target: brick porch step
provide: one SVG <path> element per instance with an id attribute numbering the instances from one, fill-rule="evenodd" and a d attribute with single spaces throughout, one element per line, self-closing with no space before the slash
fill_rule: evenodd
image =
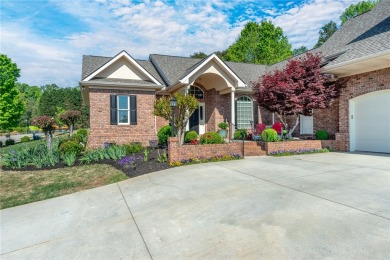
<path id="1" fill-rule="evenodd" d="M 244 141 L 244 155 L 247 156 L 261 156 L 266 155 L 266 151 L 262 149 L 262 147 L 255 141 Z M 241 144 L 243 142 L 240 140 L 232 140 L 233 142 L 237 142 Z"/>

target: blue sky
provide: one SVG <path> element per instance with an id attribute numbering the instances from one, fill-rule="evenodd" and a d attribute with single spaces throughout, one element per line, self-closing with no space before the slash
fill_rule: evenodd
<path id="1" fill-rule="evenodd" d="M 55 83 L 61 86 L 77 86 L 81 73 L 81 59 L 83 54 L 107 56 L 112 56 L 125 49 L 135 58 L 146 59 L 150 53 L 187 56 L 200 51 L 207 53 L 225 49 L 235 41 L 246 22 L 269 19 L 284 30 L 294 48 L 304 45 L 311 49 L 318 39 L 318 30 L 328 21 L 333 20 L 339 23 L 339 17 L 345 8 L 358 0 L 306 0 L 292 1 L 270 0 L 163 0 L 156 1 L 152 0 L 140 1 L 118 0 L 1 0 L 0 5 L 1 24 L 0 31 L 0 51 L 16 62 L 22 73 L 18 81 L 33 85 L 41 85 Z"/>

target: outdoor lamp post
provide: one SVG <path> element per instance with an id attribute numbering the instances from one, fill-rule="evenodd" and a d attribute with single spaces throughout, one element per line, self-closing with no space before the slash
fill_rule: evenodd
<path id="1" fill-rule="evenodd" d="M 171 123 L 172 127 L 171 136 L 173 137 L 175 136 L 175 132 L 174 117 L 174 110 L 177 104 L 177 99 L 176 101 L 175 97 L 172 96 L 171 100 L 170 101 L 170 106 L 172 110 L 172 121 Z"/>

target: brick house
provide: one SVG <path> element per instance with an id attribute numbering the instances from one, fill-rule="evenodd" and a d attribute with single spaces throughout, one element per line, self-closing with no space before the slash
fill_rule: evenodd
<path id="1" fill-rule="evenodd" d="M 284 66 L 287 60 L 270 66 L 222 61 L 217 55 L 213 54 L 203 59 L 151 54 L 148 60 L 135 59 L 123 50 L 114 57 L 83 56 L 81 88 L 84 102 L 90 105 L 90 131 L 89 146 L 94 148 L 99 147 L 105 142 L 126 143 L 136 141 L 148 145 L 150 140 L 157 140 L 156 134 L 159 128 L 168 122 L 153 115 L 153 105 L 157 97 L 173 94 L 178 91 L 193 95 L 199 100 L 199 107 L 190 118 L 187 128 L 196 130 L 199 134 L 218 130 L 218 123 L 225 121 L 231 122 L 238 128 L 252 129 L 252 122 L 270 125 L 277 121 L 276 117 L 267 111 L 258 107 L 251 95 L 251 82 L 256 80 L 265 73 Z M 295 135 L 311 136 L 319 129 L 327 130 L 335 139 L 335 145 L 338 150 L 347 151 L 359 150 L 390 153 L 390 6 L 388 0 L 383 0 L 373 9 L 348 21 L 324 44 L 310 52 L 320 52 L 324 55 L 323 68 L 324 73 L 333 74 L 336 78 L 349 77 L 348 85 L 330 109 L 315 110 L 312 117 L 301 116 L 301 121 Z"/>

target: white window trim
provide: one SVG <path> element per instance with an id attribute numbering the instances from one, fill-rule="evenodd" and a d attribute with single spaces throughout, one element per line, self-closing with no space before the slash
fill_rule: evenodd
<path id="1" fill-rule="evenodd" d="M 118 125 L 130 125 L 130 97 L 127 95 L 117 95 L 117 120 Z M 127 109 L 121 109 L 119 107 L 119 97 L 120 97 L 123 96 L 127 97 L 128 103 L 127 101 L 128 105 Z M 121 123 L 120 121 L 119 112 L 121 111 L 125 111 L 127 110 L 127 117 L 128 121 L 125 123 Z"/>
<path id="2" fill-rule="evenodd" d="M 205 99 L 205 95 L 203 89 L 199 87 L 194 85 L 190 85 L 189 89 L 188 90 L 188 94 L 194 96 L 196 99 L 195 94 L 191 94 L 190 91 L 191 87 L 198 89 L 202 92 L 202 99 L 200 100 L 204 100 Z"/>
<path id="3" fill-rule="evenodd" d="M 248 98 L 251 102 L 251 121 L 253 121 L 253 99 L 251 97 L 244 95 L 246 96 L 241 96 L 237 98 L 237 120 L 236 124 L 238 129 L 248 129 L 252 127 L 250 126 L 249 128 L 245 127 L 241 127 L 238 122 L 241 121 L 238 116 L 239 116 L 239 110 L 238 112 L 239 104 L 238 106 L 239 100 L 239 99 L 244 97 Z M 250 124 L 249 122 L 248 124 Z"/>

